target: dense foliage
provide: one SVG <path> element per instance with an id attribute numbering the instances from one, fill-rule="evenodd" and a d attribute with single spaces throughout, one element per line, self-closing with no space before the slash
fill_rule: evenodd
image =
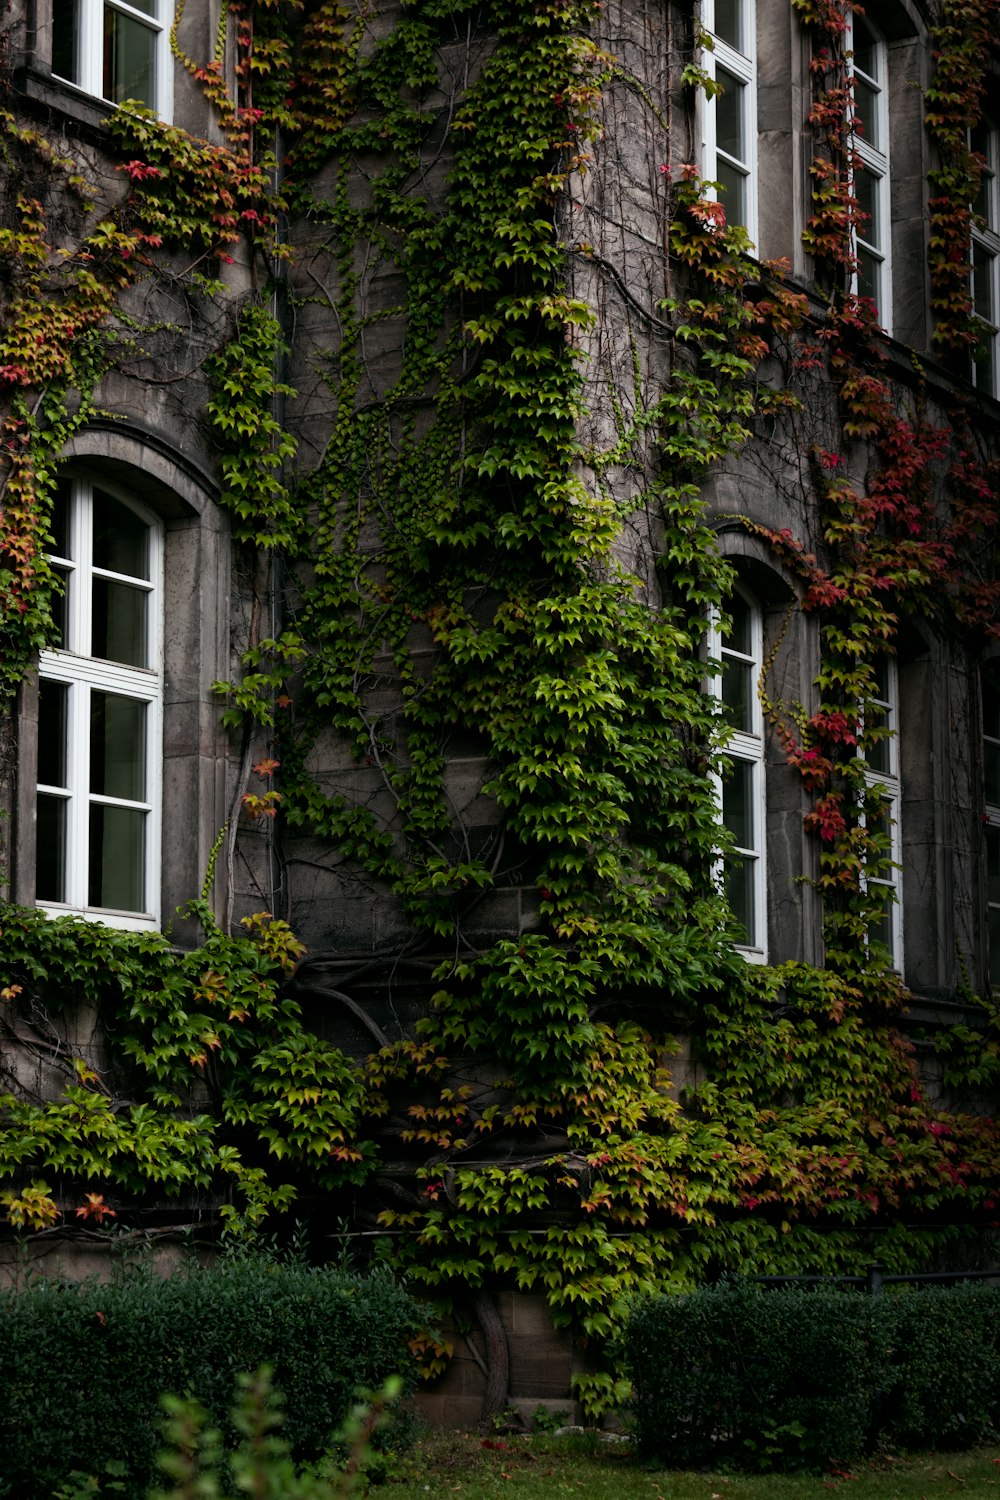
<path id="1" fill-rule="evenodd" d="M 853 1462 L 874 1447 L 959 1449 L 994 1440 L 1000 1427 L 1000 1349 L 997 1336 L 998 1291 L 995 1287 L 922 1289 L 868 1298 L 858 1291 L 785 1287 L 766 1290 L 745 1283 L 703 1289 L 689 1296 L 652 1298 L 635 1309 L 622 1336 L 622 1350 L 633 1379 L 639 1440 L 645 1452 L 679 1467 L 735 1465 L 743 1469 L 818 1468 Z"/>
<path id="2" fill-rule="evenodd" d="M 0 1294 L 0 1327 L 5 1353 L 0 1379 L 0 1494 L 26 1500 L 49 1500 L 71 1473 L 117 1476 L 127 1495 L 143 1495 L 155 1477 L 161 1394 L 197 1401 L 203 1415 L 232 1448 L 238 1435 L 228 1420 L 241 1373 L 268 1365 L 283 1402 L 282 1438 L 295 1462 L 317 1461 L 329 1452 L 359 1392 L 377 1392 L 390 1377 L 399 1377 L 399 1390 L 412 1391 L 416 1368 L 409 1344 L 420 1326 L 421 1311 L 384 1271 L 365 1278 L 336 1268 L 316 1269 L 247 1256 L 207 1270 L 194 1267 L 168 1278 L 137 1268 L 102 1284 L 39 1280 Z"/>
<path id="3" fill-rule="evenodd" d="M 966 441 L 960 413 L 946 431 L 921 421 L 921 386 L 901 397 L 882 372 L 875 314 L 850 293 L 852 199 L 842 4 L 796 5 L 815 37 L 817 165 L 808 243 L 829 298 L 821 320 L 779 267 L 752 262 L 692 164 L 664 163 L 664 281 L 675 293 L 655 309 L 671 373 L 662 390 L 614 389 L 615 435 L 598 451 L 581 443 L 591 302 L 566 292 L 570 270 L 605 274 L 561 217 L 572 184 L 599 148 L 601 102 L 616 86 L 657 107 L 593 36 L 598 8 L 584 0 L 416 0 L 376 37 L 338 0 L 299 6 L 229 4 L 237 87 L 227 92 L 223 57 L 184 60 L 216 106 L 229 146 L 207 146 L 133 108 L 113 116 L 108 137 L 123 181 L 96 225 L 79 163 L 56 160 L 44 139 L 5 116 L 7 164 L 24 191 L 2 245 L 9 263 L 0 372 L 7 386 L 0 659 L 13 688 L 50 629 L 46 510 L 60 447 L 89 414 L 99 376 L 131 365 L 153 331 L 136 319 L 138 283 L 180 285 L 213 332 L 200 372 L 225 505 L 258 603 L 289 569 L 288 615 L 278 636 L 253 623 L 239 678 L 221 685 L 226 721 L 260 752 L 242 757 L 242 823 L 315 835 L 361 888 L 393 901 L 438 963 L 432 1006 L 412 1037 L 353 1060 L 308 1028 L 289 982 L 297 944 L 283 923 L 260 917 L 233 938 L 200 906 L 205 944 L 179 955 L 167 943 L 7 909 L 0 923 L 7 1033 L 66 1076 L 54 1099 L 13 1087 L 1 1102 L 0 1166 L 9 1221 L 25 1229 L 127 1216 L 163 1192 L 204 1194 L 241 1233 L 298 1197 L 378 1210 L 388 1255 L 446 1301 L 504 1281 L 545 1293 L 556 1319 L 599 1341 L 616 1328 L 635 1291 L 687 1288 L 723 1268 L 830 1269 L 855 1264 L 866 1235 L 896 1269 L 926 1262 L 966 1226 L 992 1223 L 998 1140 L 989 1118 L 930 1106 L 897 1023 L 905 997 L 878 944 L 865 944 L 875 901 L 863 878 L 889 857 L 857 740 L 875 669 L 907 607 L 977 635 L 995 628 L 995 584 L 965 567 L 993 546 L 992 470 Z M 725 731 L 704 679 L 705 622 L 732 585 L 707 526 L 699 482 L 749 443 L 756 423 L 797 409 L 819 381 L 836 393 L 835 435 L 809 447 L 808 495 L 819 511 L 820 552 L 792 533 L 766 537 L 822 623 L 825 651 L 816 712 L 764 698 L 789 762 L 801 772 L 820 854 L 828 967 L 751 970 L 732 950 L 733 924 L 713 876 L 721 844 L 712 771 L 723 765 Z M 281 301 L 338 329 L 314 361 L 330 437 L 316 459 L 300 456 L 279 416 L 296 397 L 283 377 Z M 950 108 L 980 61 L 959 43 L 966 6 L 945 0 L 939 33 Z M 492 43 L 438 116 L 439 55 L 479 26 Z M 995 1084 L 996 1046 L 970 1030 L 949 1040 L 951 1077 Z M 81 1005 L 95 1007 L 107 1032 L 100 1065 L 53 1044 Z M 524 935 L 484 939 L 478 912 L 516 890 L 529 915 Z M 667 1068 L 676 1032 L 689 1035 L 698 1071 L 681 1108 Z M 488 767 L 470 814 L 458 817 L 451 769 L 459 757 Z M 656 579 L 637 573 L 621 532 L 640 523 L 656 541 Z M 62 185 L 67 206 L 52 225 L 29 187 L 41 170 Z M 287 264 L 298 224 L 325 250 L 299 282 Z M 374 369 L 365 350 L 393 318 L 403 327 L 393 359 Z M 612 1374 L 597 1368 L 579 1380 L 592 1410 L 615 1396 Z M 399 301 L 365 303 L 359 267 L 375 265 Z M 331 750 L 356 759 L 350 788 L 317 775 Z M 949 506 L 940 508 L 922 476 L 931 461 L 950 471 Z M 775 348 L 793 373 L 779 392 L 756 374 Z M 935 188 L 952 208 L 971 182 L 968 164 Z M 966 318 L 970 308 L 939 254 L 935 279 Z M 260 290 L 229 291 L 237 255 L 253 268 Z M 277 130 L 282 173 L 258 143 Z M 448 177 L 435 176 L 442 126 Z"/>

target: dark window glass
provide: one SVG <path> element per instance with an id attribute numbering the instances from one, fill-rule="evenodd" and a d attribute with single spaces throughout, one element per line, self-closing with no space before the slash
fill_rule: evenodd
<path id="1" fill-rule="evenodd" d="M 866 756 L 869 766 L 873 771 L 885 775 L 891 774 L 891 745 L 889 737 L 875 738 L 878 733 L 885 730 L 888 720 L 887 710 L 880 705 L 870 703 L 866 710 L 866 723 L 865 746 Z"/>
<path id="2" fill-rule="evenodd" d="M 96 690 L 91 691 L 90 768 L 90 791 L 94 794 L 141 802 L 145 797 L 145 744 L 146 704 L 139 700 Z"/>
<path id="3" fill-rule="evenodd" d="M 990 824 L 987 828 L 987 860 L 988 900 L 990 904 L 1000 906 L 1000 826 Z"/>
<path id="4" fill-rule="evenodd" d="M 861 167 L 855 171 L 854 182 L 854 191 L 858 206 L 859 216 L 858 232 L 860 237 L 876 248 L 881 245 L 881 227 L 879 221 L 877 184 L 875 176 Z"/>
<path id="5" fill-rule="evenodd" d="M 60 902 L 65 900 L 66 819 L 67 799 L 39 793 L 37 797 L 36 841 L 36 900 Z"/>
<path id="6" fill-rule="evenodd" d="M 744 46 L 742 32 L 742 9 L 739 0 L 716 0 L 714 12 L 714 31 L 717 36 L 737 50 L 742 52 Z"/>
<path id="7" fill-rule="evenodd" d="M 95 575 L 92 592 L 92 633 L 91 654 L 95 657 L 132 666 L 145 667 L 149 665 L 146 622 L 149 594 L 144 590 Z"/>
<path id="8" fill-rule="evenodd" d="M 50 601 L 50 608 L 56 632 L 54 644 L 58 649 L 68 649 L 69 645 L 68 633 L 69 603 L 70 590 L 73 586 L 72 574 L 70 570 L 53 564 L 52 571 L 61 584 L 58 590 L 53 590 Z"/>
<path id="9" fill-rule="evenodd" d="M 727 720 L 735 729 L 749 733 L 753 732 L 753 669 L 752 664 L 731 657 L 723 659 L 722 698 Z"/>
<path id="10" fill-rule="evenodd" d="M 748 943 L 755 926 L 754 891 L 754 880 L 755 860 L 734 854 L 726 860 L 726 893 L 730 908 L 739 927 L 741 940 Z"/>
<path id="11" fill-rule="evenodd" d="M 50 526 L 53 540 L 52 554 L 60 558 L 72 560 L 73 554 L 71 550 L 70 523 L 71 487 L 69 480 L 60 480 L 54 496 Z"/>
<path id="12" fill-rule="evenodd" d="M 868 927 L 869 941 L 882 944 L 892 952 L 893 948 L 892 899 L 891 888 L 882 886 L 877 883 L 872 883 L 871 894 L 876 897 L 884 889 L 884 895 L 877 913 L 870 919 Z"/>
<path id="13" fill-rule="evenodd" d="M 985 676 L 982 680 L 982 702 L 983 730 L 986 735 L 993 739 L 1000 740 L 1000 693 L 991 679 Z"/>
<path id="14" fill-rule="evenodd" d="M 93 803 L 90 809 L 89 832 L 89 876 L 88 905 L 126 912 L 142 912 L 145 908 L 144 875 L 146 814 L 138 810 Z"/>
<path id="15" fill-rule="evenodd" d="M 749 763 L 737 760 L 733 764 L 732 773 L 723 786 L 723 822 L 733 835 L 736 845 L 744 849 L 752 849 L 754 844 L 753 768 Z"/>
<path id="16" fill-rule="evenodd" d="M 39 681 L 38 738 L 38 781 L 42 786 L 67 787 L 67 728 L 69 689 L 68 684 L 45 679 Z"/>
<path id="17" fill-rule="evenodd" d="M 873 78 L 878 79 L 878 59 L 877 42 L 874 34 L 862 16 L 855 14 L 853 21 L 853 54 L 855 67 Z"/>
<path id="18" fill-rule="evenodd" d="M 79 13 L 78 0 L 52 0 L 52 52 L 51 61 L 52 71 L 59 77 L 76 84 L 80 84 L 79 45 Z"/>
<path id="19" fill-rule="evenodd" d="M 105 97 L 117 103 L 127 99 L 136 99 L 152 108 L 155 104 L 155 33 L 143 23 L 106 5 L 104 16 L 104 47 L 103 88 Z"/>
<path id="20" fill-rule="evenodd" d="M 857 253 L 858 263 L 858 296 L 873 301 L 878 308 L 880 294 L 880 276 L 881 260 L 864 247 L 859 245 Z"/>
<path id="21" fill-rule="evenodd" d="M 93 492 L 93 561 L 95 567 L 146 581 L 150 580 L 150 527 L 130 508 L 95 486 Z"/>
<path id="22" fill-rule="evenodd" d="M 741 162 L 745 160 L 743 117 L 743 84 L 720 66 L 716 68 L 716 79 L 722 90 L 715 98 L 716 112 L 716 140 L 717 148 Z"/>
<path id="23" fill-rule="evenodd" d="M 730 623 L 725 633 L 725 645 L 734 651 L 747 655 L 752 655 L 752 613 L 749 604 L 738 594 L 734 594 L 729 604 Z"/>
<path id="24" fill-rule="evenodd" d="M 854 127 L 859 137 L 876 149 L 880 148 L 877 105 L 878 91 L 856 73 L 854 80 L 853 96 L 854 100 Z"/>

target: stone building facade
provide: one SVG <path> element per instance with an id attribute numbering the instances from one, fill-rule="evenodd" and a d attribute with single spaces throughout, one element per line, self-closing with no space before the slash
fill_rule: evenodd
<path id="1" fill-rule="evenodd" d="M 58 474 L 46 549 L 66 590 L 60 627 L 31 658 L 4 728 L 4 854 L 12 901 L 128 931 L 167 930 L 182 949 L 201 940 L 197 916 L 175 916 L 215 867 L 209 902 L 225 931 L 264 908 L 289 923 L 308 951 L 291 982 L 315 1035 L 357 1061 L 408 1039 L 440 986 L 471 984 L 464 966 L 542 933 L 562 954 L 584 952 L 605 897 L 562 898 L 545 862 L 560 839 L 530 824 L 538 772 L 510 781 L 523 750 L 504 718 L 545 685 L 497 675 L 484 689 L 468 662 L 494 660 L 526 597 L 567 597 L 573 568 L 553 563 L 539 522 L 537 587 L 490 561 L 535 544 L 504 529 L 550 470 L 513 463 L 503 446 L 535 398 L 533 442 L 549 443 L 537 350 L 572 345 L 576 384 L 553 424 L 571 507 L 617 516 L 614 547 L 573 564 L 599 588 L 616 574 L 657 619 L 683 618 L 706 722 L 728 723 L 726 743 L 709 747 L 684 701 L 676 773 L 701 785 L 649 817 L 675 874 L 638 872 L 666 933 L 685 903 L 729 902 L 726 951 L 761 969 L 792 965 L 897 986 L 899 1032 L 917 1047 L 928 1099 L 956 1110 L 934 1037 L 987 1034 L 980 1002 L 1000 973 L 1000 724 L 993 602 L 1000 316 L 1000 75 L 989 45 L 967 66 L 974 214 L 968 218 L 965 338 L 946 346 L 933 251 L 944 138 L 927 124 L 948 9 L 904 0 L 824 10 L 777 0 L 707 0 L 703 8 L 641 0 L 568 7 L 513 7 L 449 4 L 230 7 L 190 0 L 171 16 L 164 0 L 14 0 L 8 19 L 6 244 L 36 202 L 49 225 L 44 297 L 78 296 L 84 262 L 114 283 L 92 390 L 74 367 L 50 377 L 63 402 L 34 470 Z M 341 1212 L 362 1244 L 395 1194 L 414 1216 L 440 1193 L 457 1208 L 465 1146 L 388 1142 L 375 1187 L 298 1190 L 325 1233 Z M 507 1268 L 479 1325 L 510 1352 L 503 1397 L 561 1401 L 588 1358 L 563 1330 L 539 1359 L 545 1283 Z M 673 1101 L 713 1080 L 690 994 L 664 958 L 621 971 L 617 1000 L 597 983 L 594 1018 L 616 1010 L 681 1040 L 666 1090 Z M 222 231 L 153 226 L 150 196 L 180 140 L 263 165 L 258 199 L 226 180 Z M 586 1220 L 596 1161 L 557 1117 L 549 1134 L 491 1136 L 489 1165 L 544 1172 L 572 1157 Z M 548 93 L 550 152 L 511 165 L 502 142 L 545 58 L 537 39 L 564 38 Z M 884 591 L 856 617 L 860 701 L 823 678 L 860 573 L 871 568 Z M 494 262 L 476 275 L 461 238 L 489 175 L 473 147 L 495 127 Z M 477 1412 L 487 1377 L 473 1334 L 433 1406 L 454 1421 Z M 593 776 L 595 807 L 615 762 L 565 740 L 537 751 L 565 776 Z M 136 97 L 174 131 L 143 154 L 153 126 L 108 133 L 116 101 Z M 677 936 L 677 971 L 718 973 L 722 916 L 703 944 Z M 483 1120 L 507 1087 L 479 1058 L 457 1069 Z M 22 369 L 14 327 L 29 270 L 9 276 L 4 370 Z M 39 413 L 45 375 L 6 375 L 13 413 Z M 261 373 L 240 337 L 250 307 L 275 329 Z M 101 224 L 144 235 L 111 270 L 96 239 Z M 976 467 L 982 514 L 958 521 L 957 466 Z M 990 1215 L 981 1194 L 941 1213 L 982 1238 Z M 287 546 L 279 506 L 246 516 L 272 480 L 299 516 Z M 872 1255 L 896 1220 L 883 1203 L 852 1253 Z M 488 86 L 521 50 L 526 78 L 489 102 Z M 498 347 L 522 315 L 533 336 L 504 346 L 509 380 L 497 396 Z M 245 399 L 269 425 L 228 428 L 217 417 Z M 264 430 L 254 492 L 231 478 Z M 624 649 L 613 663 L 616 716 L 633 689 Z M 73 1042 L 101 1070 L 106 1044 L 95 1029 Z M 22 1059 L 7 1064 L 23 1089 L 52 1076 Z M 647 842 L 632 793 L 624 844 Z M 847 823 L 816 831 L 831 794 Z M 713 584 L 707 556 L 726 558 L 732 573 Z M 561 1223 L 551 1204 L 528 1235 Z M 861 851 L 836 875 L 832 849 Z M 686 557 L 675 527 L 691 505 Z M 726 1212 L 753 1213 L 746 1187 Z M 432 1108 L 420 1083 L 408 1110 Z"/>

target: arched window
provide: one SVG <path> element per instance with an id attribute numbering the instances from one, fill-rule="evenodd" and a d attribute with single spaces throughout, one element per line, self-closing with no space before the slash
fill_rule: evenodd
<path id="1" fill-rule="evenodd" d="M 759 605 L 740 588 L 735 589 L 728 606 L 728 618 L 716 614 L 710 619 L 709 654 L 721 667 L 711 679 L 712 690 L 731 732 L 725 748 L 731 770 L 716 781 L 720 819 L 732 837 L 732 847 L 718 870 L 734 916 L 742 932 L 741 951 L 756 962 L 767 960 L 765 771 L 763 717 L 757 688 L 762 668 L 762 620 Z"/>
<path id="2" fill-rule="evenodd" d="M 706 101 L 704 112 L 704 177 L 718 183 L 727 224 L 745 226 L 752 241 L 756 243 L 756 152 L 757 130 L 755 90 L 755 9 L 753 0 L 705 0 L 705 25 L 710 41 L 703 54 L 705 69 L 717 88 Z"/>
<path id="3" fill-rule="evenodd" d="M 159 522 L 131 498 L 87 477 L 62 480 L 54 509 L 52 564 L 66 588 L 57 605 L 60 646 L 42 653 L 39 664 L 36 883 L 37 902 L 53 913 L 80 913 L 119 926 L 145 928 L 159 923 L 159 844 L 160 840 L 162 539 Z"/>

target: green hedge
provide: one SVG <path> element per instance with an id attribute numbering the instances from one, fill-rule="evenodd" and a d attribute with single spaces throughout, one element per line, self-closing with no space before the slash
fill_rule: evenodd
<path id="1" fill-rule="evenodd" d="M 320 1458 L 344 1420 L 358 1390 L 377 1390 L 392 1373 L 403 1375 L 406 1391 L 413 1388 L 416 1368 L 408 1346 L 422 1319 L 416 1304 L 387 1274 L 362 1275 L 247 1258 L 165 1279 L 137 1272 L 100 1285 L 41 1281 L 24 1291 L 0 1293 L 0 1496 L 47 1500 L 71 1471 L 98 1474 L 110 1463 L 125 1465 L 126 1494 L 142 1494 L 155 1475 L 164 1392 L 195 1397 L 214 1423 L 227 1430 L 239 1374 L 269 1364 L 284 1402 L 283 1436 L 297 1462 Z"/>
<path id="2" fill-rule="evenodd" d="M 880 1409 L 880 1425 L 887 1441 L 902 1448 L 962 1449 L 995 1440 L 1000 1432 L 1000 1288 L 980 1285 L 901 1293 L 877 1299 L 878 1326 L 885 1352 L 884 1394 Z"/>
<path id="3" fill-rule="evenodd" d="M 835 1461 L 850 1462 L 881 1442 L 909 1448 L 969 1446 L 992 1439 L 1000 1430 L 1000 1288 L 909 1288 L 869 1299 L 860 1292 L 737 1284 L 702 1290 L 692 1295 L 649 1299 L 634 1310 L 623 1339 L 624 1358 L 634 1386 L 638 1437 L 643 1452 L 676 1466 L 729 1465 L 746 1468 L 818 1468 Z"/>

